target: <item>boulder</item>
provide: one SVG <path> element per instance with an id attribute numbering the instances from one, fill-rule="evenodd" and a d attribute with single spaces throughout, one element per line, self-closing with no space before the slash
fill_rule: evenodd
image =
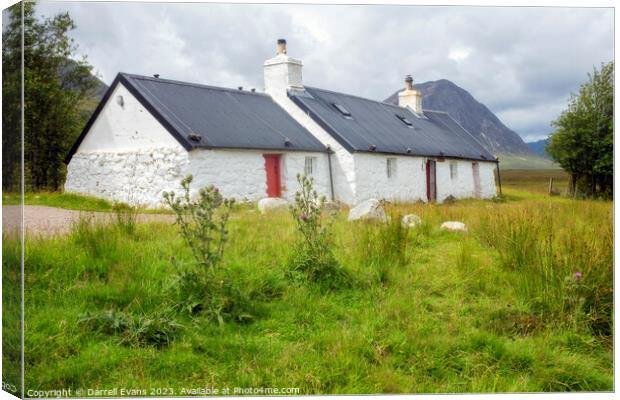
<path id="1" fill-rule="evenodd" d="M 379 200 L 375 199 L 369 199 L 360 203 L 349 211 L 348 219 L 349 221 L 362 220 L 366 220 L 383 222 L 387 222 L 388 220 L 387 216 Z"/>
<path id="2" fill-rule="evenodd" d="M 258 210 L 262 213 L 279 210 L 286 210 L 288 207 L 288 203 L 285 199 L 279 198 L 264 198 L 258 201 Z"/>
<path id="3" fill-rule="evenodd" d="M 440 229 L 445 230 L 452 231 L 456 231 L 467 232 L 467 227 L 464 223 L 456 221 L 445 221 L 440 227 Z"/>
<path id="4" fill-rule="evenodd" d="M 402 221 L 401 222 L 404 228 L 405 227 L 410 228 L 414 228 L 423 222 L 421 221 L 420 217 L 415 214 L 407 214 L 402 217 Z"/>

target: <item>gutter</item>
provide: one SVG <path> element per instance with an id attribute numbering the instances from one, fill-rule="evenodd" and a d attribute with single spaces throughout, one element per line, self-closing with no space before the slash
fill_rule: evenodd
<path id="1" fill-rule="evenodd" d="M 332 164 L 331 160 L 331 156 L 334 152 L 328 144 L 327 149 L 328 166 L 329 170 L 330 189 L 330 193 L 331 201 L 335 201 L 334 185 L 333 176 Z"/>

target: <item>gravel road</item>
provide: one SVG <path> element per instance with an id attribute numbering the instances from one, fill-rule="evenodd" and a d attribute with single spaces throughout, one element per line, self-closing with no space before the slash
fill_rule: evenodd
<path id="1" fill-rule="evenodd" d="M 70 231 L 73 224 L 78 221 L 81 217 L 91 217 L 98 221 L 108 222 L 113 221 L 115 217 L 114 213 L 70 210 L 52 207 L 26 205 L 24 208 L 24 220 L 26 233 L 32 235 L 50 236 L 56 234 L 64 234 Z M 21 206 L 2 206 L 2 225 L 4 233 L 10 233 L 18 230 L 21 216 Z M 138 222 L 165 221 L 174 222 L 174 216 L 162 214 L 140 214 L 138 217 Z"/>

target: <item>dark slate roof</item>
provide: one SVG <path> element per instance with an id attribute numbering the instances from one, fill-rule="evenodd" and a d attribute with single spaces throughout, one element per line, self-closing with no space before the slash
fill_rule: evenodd
<path id="1" fill-rule="evenodd" d="M 302 91 L 290 91 L 288 96 L 347 149 L 352 152 L 363 152 L 461 158 L 476 160 L 496 160 L 493 156 L 468 132 L 446 113 L 437 111 L 424 111 L 424 117 L 418 116 L 407 108 L 350 95 L 309 87 Z M 333 104 L 342 105 L 352 116 L 347 118 Z M 403 117 L 412 124 L 411 128 L 401 121 L 397 116 Z"/>
<path id="2" fill-rule="evenodd" d="M 273 150 L 326 152 L 326 147 L 290 116 L 266 94 L 202 85 L 158 78 L 119 73 L 105 95 L 65 160 L 68 163 L 117 85 L 121 82 L 141 103 L 179 142 L 188 151 L 194 148 L 227 148 Z M 191 140 L 191 135 L 199 135 L 199 140 Z"/>

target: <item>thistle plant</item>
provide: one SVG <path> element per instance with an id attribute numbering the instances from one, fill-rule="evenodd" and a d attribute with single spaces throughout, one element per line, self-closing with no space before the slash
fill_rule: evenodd
<path id="1" fill-rule="evenodd" d="M 289 207 L 293 217 L 296 222 L 299 232 L 302 234 L 305 244 L 317 252 L 324 248 L 329 240 L 328 233 L 332 220 L 328 220 L 327 224 L 323 224 L 322 218 L 322 211 L 326 201 L 325 196 L 319 196 L 317 192 L 313 187 L 313 178 L 298 174 L 297 179 L 301 189 L 295 193 L 295 203 Z"/>
<path id="2" fill-rule="evenodd" d="M 163 194 L 166 204 L 174 211 L 181 235 L 191 251 L 197 265 L 201 267 L 197 270 L 181 271 L 177 276 L 177 285 L 179 302 L 176 306 L 192 314 L 200 313 L 211 319 L 223 324 L 225 319 L 246 322 L 253 317 L 246 311 L 251 308 L 246 294 L 232 280 L 227 270 L 218 268 L 223 258 L 224 248 L 228 235 L 226 227 L 234 200 L 224 198 L 216 187 L 212 185 L 199 190 L 196 200 L 190 197 L 190 185 L 193 179 L 189 174 L 181 183 L 184 192 L 178 197 L 172 191 Z"/>
<path id="3" fill-rule="evenodd" d="M 289 264 L 289 274 L 295 277 L 304 277 L 311 281 L 321 283 L 331 287 L 347 285 L 348 280 L 345 272 L 338 263 L 332 251 L 333 246 L 330 233 L 332 218 L 326 220 L 323 216 L 323 210 L 326 200 L 324 196 L 320 196 L 313 187 L 313 178 L 298 174 L 297 178 L 300 188 L 296 193 L 294 204 L 290 206 L 291 213 L 296 223 L 300 237 L 295 246 Z"/>
<path id="4" fill-rule="evenodd" d="M 177 197 L 174 192 L 164 192 L 163 196 L 166 203 L 176 215 L 176 223 L 180 229 L 181 235 L 190 249 L 195 260 L 205 271 L 209 271 L 217 267 L 223 257 L 224 249 L 228 233 L 226 226 L 235 199 L 225 199 L 213 184 L 199 190 L 197 199 L 192 200 L 190 196 L 190 185 L 193 179 L 192 175 L 189 175 L 180 182 L 184 192 Z M 222 212 L 217 211 L 222 208 Z"/>

